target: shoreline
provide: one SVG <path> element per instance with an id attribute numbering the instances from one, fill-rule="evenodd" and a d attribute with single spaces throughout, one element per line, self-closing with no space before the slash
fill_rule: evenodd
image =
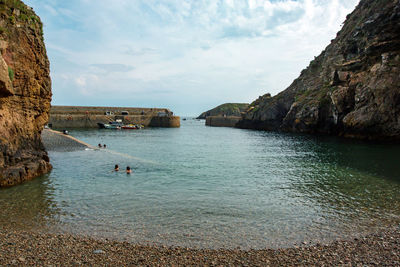
<path id="1" fill-rule="evenodd" d="M 69 135 L 66 135 L 61 132 L 50 129 L 43 129 L 41 135 L 43 143 L 47 151 L 58 151 L 65 152 L 69 151 L 82 150 L 87 148 L 90 149 L 99 149 L 97 148 Z"/>
<path id="2" fill-rule="evenodd" d="M 204 265 L 209 266 L 318 266 L 352 266 L 375 265 L 400 266 L 400 228 L 397 224 L 384 230 L 380 230 L 354 238 L 349 237 L 323 244 L 316 244 L 304 243 L 299 246 L 294 245 L 288 248 L 268 249 L 209 249 L 167 246 L 160 245 L 155 242 L 143 244 L 67 233 L 31 230 L 18 230 L 11 227 L 0 227 L 0 266 L 5 265 L 17 266 L 26 265 L 44 266 L 53 265 L 68 266 L 73 265 L 106 266 L 163 266 L 167 265 L 180 266 Z M 85 148 L 91 146 L 77 139 L 59 132 L 46 129 L 44 133 L 44 143 L 50 140 L 51 151 L 68 151 Z"/>
<path id="3" fill-rule="evenodd" d="M 41 233 L 33 231 L 23 231 L 0 228 L 0 265 L 22 266 L 20 265 L 34 265 L 44 266 L 49 264 L 56 265 L 125 266 L 129 265 L 138 266 L 148 265 L 153 266 L 163 266 L 167 265 L 180 266 L 194 265 L 223 266 L 306 266 L 314 265 L 324 266 L 348 266 L 377 265 L 400 266 L 400 226 L 395 226 L 384 231 L 380 231 L 347 241 L 335 241 L 327 245 L 315 244 L 317 245 L 277 249 L 248 250 L 232 249 L 196 249 L 181 247 L 173 247 L 150 245 L 142 245 L 105 239 L 98 240 L 93 238 L 69 234 L 59 234 Z"/>

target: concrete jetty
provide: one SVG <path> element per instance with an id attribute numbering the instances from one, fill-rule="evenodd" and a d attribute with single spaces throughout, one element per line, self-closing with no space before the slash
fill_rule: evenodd
<path id="1" fill-rule="evenodd" d="M 207 116 L 206 119 L 205 124 L 206 126 L 221 127 L 235 127 L 238 122 L 240 121 L 241 117 L 237 116 Z"/>
<path id="2" fill-rule="evenodd" d="M 97 107 L 75 106 L 52 106 L 50 112 L 49 124 L 51 124 L 53 128 L 97 128 L 99 123 L 108 123 L 111 121 L 120 120 L 125 124 L 140 124 L 146 127 L 180 127 L 180 116 L 173 116 L 173 112 L 168 109 L 156 108 L 139 108 L 117 107 Z"/>

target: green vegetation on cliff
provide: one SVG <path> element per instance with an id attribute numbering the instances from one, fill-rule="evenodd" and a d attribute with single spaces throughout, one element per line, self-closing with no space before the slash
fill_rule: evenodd
<path id="1" fill-rule="evenodd" d="M 26 5 L 20 0 L 0 0 L 0 17 L 2 21 L 7 22 L 8 25 L 1 25 L 0 30 L 0 35 L 4 34 L 8 35 L 10 34 L 9 29 L 9 25 L 14 25 L 31 27 L 31 28 L 39 30 L 41 36 L 43 36 L 43 25 L 40 19 L 34 12 L 32 8 Z"/>
<path id="2" fill-rule="evenodd" d="M 220 105 L 215 108 L 202 113 L 197 119 L 206 119 L 207 116 L 224 116 L 222 115 L 231 116 L 241 116 L 241 113 L 246 111 L 249 105 L 250 104 L 244 103 L 227 103 Z"/>

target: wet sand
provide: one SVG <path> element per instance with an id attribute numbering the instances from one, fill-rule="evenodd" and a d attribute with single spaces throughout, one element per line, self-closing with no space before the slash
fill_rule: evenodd
<path id="1" fill-rule="evenodd" d="M 74 266 L 78 265 L 93 266 L 400 266 L 400 227 L 396 228 L 349 241 L 337 241 L 329 245 L 318 245 L 274 250 L 270 249 L 264 250 L 215 250 L 149 246 L 136 245 L 125 242 L 121 242 L 106 240 L 96 240 L 91 238 L 60 234 L 47 234 L 0 229 L 0 265 L 23 266 Z"/>

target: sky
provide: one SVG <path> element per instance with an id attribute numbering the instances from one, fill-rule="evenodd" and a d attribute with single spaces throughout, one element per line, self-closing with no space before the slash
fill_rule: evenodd
<path id="1" fill-rule="evenodd" d="M 229 102 L 250 103 L 265 93 L 276 94 L 288 87 L 313 58 L 318 55 L 335 37 L 346 17 L 356 6 L 360 0 L 148 0 L 24 0 L 41 18 L 44 25 L 44 35 L 48 56 L 50 60 L 53 96 L 52 105 L 118 106 L 129 107 L 159 107 L 171 109 L 175 114 L 183 116 L 195 116 L 220 104 Z"/>

